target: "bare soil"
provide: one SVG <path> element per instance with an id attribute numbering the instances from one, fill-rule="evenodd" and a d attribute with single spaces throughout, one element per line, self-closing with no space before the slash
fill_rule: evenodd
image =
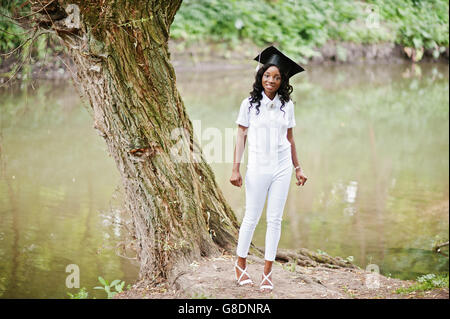
<path id="1" fill-rule="evenodd" d="M 130 289 L 114 297 L 120 299 L 163 299 L 168 298 L 181 299 L 200 298 L 227 299 L 265 299 L 269 298 L 282 299 L 409 299 L 449 299 L 449 288 L 435 289 L 431 291 L 406 294 L 395 293 L 396 289 L 409 287 L 415 281 L 406 281 L 387 277 L 356 268 L 330 268 L 322 266 L 310 267 L 296 266 L 274 262 L 272 278 L 274 286 L 273 292 L 260 292 L 259 287 L 264 264 L 263 260 L 252 256 L 248 256 L 248 272 L 255 284 L 251 286 L 238 286 L 235 281 L 234 264 L 236 256 L 226 254 L 201 260 L 193 263 L 179 275 L 174 282 L 153 287 L 142 282 L 135 285 Z"/>

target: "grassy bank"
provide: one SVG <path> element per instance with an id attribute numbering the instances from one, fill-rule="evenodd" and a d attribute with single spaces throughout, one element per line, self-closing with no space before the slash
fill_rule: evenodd
<path id="1" fill-rule="evenodd" d="M 225 41 L 235 46 L 239 46 L 241 41 L 249 40 L 261 47 L 273 42 L 288 54 L 298 58 L 300 62 L 307 63 L 310 58 L 322 55 L 320 48 L 330 41 L 349 42 L 359 44 L 392 43 L 418 50 L 431 50 L 436 59 L 448 46 L 448 38 L 449 34 L 448 17 L 449 2 L 445 0 L 414 1 L 408 0 L 355 1 L 331 0 L 299 1 L 295 0 L 261 1 L 237 0 L 226 1 L 212 0 L 185 0 L 176 16 L 171 29 L 171 38 L 184 40 L 186 44 L 208 40 Z"/>
<path id="2" fill-rule="evenodd" d="M 305 64 L 312 58 L 322 55 L 320 48 L 330 41 L 334 41 L 359 44 L 392 43 L 420 51 L 429 50 L 436 59 L 449 47 L 449 23 L 448 18 L 449 0 L 370 0 L 364 1 L 330 0 L 301 1 L 295 0 L 229 0 L 225 1 L 215 0 L 184 0 L 171 27 L 171 38 L 186 45 L 218 41 L 227 43 L 234 47 L 238 46 L 244 41 L 249 41 L 260 47 L 274 43 L 287 53 Z M 7 52 L 17 47 L 27 38 L 28 34 L 16 23 L 4 17 L 12 15 L 19 16 L 25 13 L 29 5 L 19 8 L 25 0 L 15 0 L 2 3 L 0 10 L 0 52 Z M 32 44 L 32 56 L 40 60 L 52 52 L 63 49 L 52 42 L 48 35 L 44 35 Z M 0 66 L 5 60 L 4 56 L 0 60 Z"/>

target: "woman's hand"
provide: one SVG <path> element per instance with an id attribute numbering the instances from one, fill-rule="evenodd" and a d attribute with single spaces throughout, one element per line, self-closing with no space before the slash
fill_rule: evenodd
<path id="1" fill-rule="evenodd" d="M 306 183 L 307 179 L 307 177 L 303 174 L 303 170 L 301 169 L 297 169 L 299 170 L 294 170 L 296 171 L 296 175 L 297 181 L 296 185 L 301 186 L 299 185 L 303 186 Z"/>
<path id="2" fill-rule="evenodd" d="M 242 185 L 242 179 L 241 175 L 239 171 L 232 171 L 232 175 L 230 179 L 231 184 L 235 185 L 233 186 L 241 187 Z"/>

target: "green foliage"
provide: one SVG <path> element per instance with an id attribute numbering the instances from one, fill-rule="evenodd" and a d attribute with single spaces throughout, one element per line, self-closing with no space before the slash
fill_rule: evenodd
<path id="1" fill-rule="evenodd" d="M 19 0 L 15 0 L 13 1 L 8 1 L 6 4 L 3 0 L 0 9 L 0 53 L 9 51 L 19 46 L 22 41 L 25 37 L 25 30 L 15 23 L 6 17 L 11 15 L 11 11 L 23 2 Z M 1 63 L 1 57 L 0 60 Z"/>
<path id="2" fill-rule="evenodd" d="M 406 0 L 376 0 L 360 1 L 338 0 L 280 0 L 276 1 L 228 0 L 184 0 L 171 27 L 171 38 L 184 40 L 188 45 L 200 41 L 223 41 L 233 46 L 237 46 L 245 39 L 249 39 L 260 47 L 273 42 L 289 55 L 296 56 L 304 63 L 307 59 L 321 54 L 317 49 L 330 40 L 367 43 L 393 42 L 406 47 L 431 49 L 436 59 L 449 45 L 449 20 L 448 16 L 449 4 L 448 0 L 428 0 L 424 1 Z M 20 45 L 28 35 L 24 30 L 10 20 L 0 15 L 0 52 L 7 52 Z M 12 0 L 0 8 L 0 13 L 8 16 L 11 10 L 22 4 L 24 0 Z M 43 39 L 33 44 L 38 59 L 44 58 L 46 47 Z M 339 52 L 339 59 L 346 60 L 346 55 L 342 48 Z"/>
<path id="3" fill-rule="evenodd" d="M 296 257 L 295 259 L 290 261 L 291 262 L 285 263 L 281 263 L 277 262 L 276 265 L 281 266 L 284 270 L 292 272 L 295 272 L 296 270 L 296 266 L 298 262 L 298 260 Z"/>
<path id="4" fill-rule="evenodd" d="M 110 299 L 114 297 L 117 293 L 122 293 L 125 282 L 118 279 L 114 280 L 110 283 L 106 280 L 100 276 L 98 278 L 99 282 L 104 286 L 100 287 L 94 287 L 94 289 L 104 290 L 107 294 L 108 299 Z M 113 288 L 116 291 L 112 291 Z"/>
<path id="5" fill-rule="evenodd" d="M 381 1 L 370 1 L 379 6 L 381 15 L 383 19 L 391 21 L 395 26 L 396 38 L 396 42 L 406 47 L 433 49 L 433 56 L 438 57 L 445 47 L 449 47 L 449 18 L 448 16 L 449 4 L 448 0 L 407 1 L 403 0 L 383 0 Z"/>
<path id="6" fill-rule="evenodd" d="M 185 0 L 177 14 L 171 28 L 171 36 L 175 39 L 183 39 L 189 43 L 206 40 L 225 41 L 235 44 L 244 39 L 250 39 L 259 46 L 269 43 L 274 43 L 289 54 L 299 55 L 304 59 L 321 54 L 316 50 L 329 40 L 346 41 L 361 43 L 393 42 L 409 47 L 433 49 L 437 58 L 442 51 L 442 47 L 448 47 L 448 7 L 448 0 L 413 1 L 409 0 L 354 1 L 342 0 L 323 0 L 307 1 L 289 0 L 267 1 L 233 0 L 224 1 L 214 0 Z M 345 60 L 345 52 L 341 50 L 340 57 Z"/>
<path id="7" fill-rule="evenodd" d="M 94 287 L 93 289 L 104 290 L 107 294 L 108 299 L 109 299 L 113 298 L 116 294 L 122 292 L 125 284 L 125 282 L 118 279 L 114 280 L 110 283 L 102 277 L 100 275 L 98 278 L 99 281 L 103 286 Z M 76 293 L 75 294 L 67 293 L 69 295 L 70 299 L 88 299 L 89 297 L 89 293 L 87 292 L 85 287 L 83 287 Z M 127 284 L 126 290 L 130 290 L 131 288 L 131 284 Z M 112 291 L 112 287 L 114 290 L 116 291 Z M 94 299 L 96 299 L 95 296 Z"/>
<path id="8" fill-rule="evenodd" d="M 6 3 L 3 0 L 0 9 L 0 53 L 5 54 L 14 51 L 14 55 L 18 56 L 19 63 L 16 63 L 9 74 L 3 74 L 3 76 L 10 76 L 16 73 L 18 69 L 22 68 L 23 74 L 28 76 L 30 75 L 29 70 L 24 70 L 24 68 L 35 60 L 44 60 L 46 55 L 53 53 L 62 49 L 62 47 L 52 42 L 49 34 L 42 34 L 38 36 L 32 41 L 28 39 L 32 36 L 32 32 L 21 27 L 19 23 L 9 18 L 16 13 L 16 16 L 26 16 L 30 9 L 28 4 L 19 9 L 24 1 L 22 0 L 13 0 Z M 6 59 L 6 55 L 0 55 L 0 64 Z M 20 22 L 25 21 L 22 18 Z"/>
<path id="9" fill-rule="evenodd" d="M 87 293 L 86 288 L 82 287 L 79 292 L 75 294 L 67 293 L 70 297 L 70 299 L 87 299 L 88 297 L 88 291 Z"/>
<path id="10" fill-rule="evenodd" d="M 407 288 L 401 288 L 396 290 L 396 294 L 405 294 L 418 291 L 426 291 L 431 290 L 437 288 L 442 288 L 449 287 L 449 273 L 442 275 L 429 274 L 421 276 L 417 278 L 417 283 Z"/>

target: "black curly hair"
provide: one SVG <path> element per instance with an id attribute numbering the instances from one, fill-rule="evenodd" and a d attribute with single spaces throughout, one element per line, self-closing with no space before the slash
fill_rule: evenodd
<path id="1" fill-rule="evenodd" d="M 255 107 L 257 111 L 256 114 L 259 114 L 259 108 L 261 104 L 263 88 L 262 83 L 262 77 L 264 73 L 268 68 L 272 66 L 276 66 L 279 70 L 281 75 L 281 83 L 279 89 L 276 91 L 279 95 L 282 104 L 279 109 L 285 113 L 283 109 L 285 105 L 290 99 L 290 95 L 293 91 L 293 87 L 289 83 L 289 79 L 286 73 L 282 72 L 278 66 L 274 64 L 269 63 L 262 66 L 258 71 L 255 76 L 255 81 L 253 84 L 253 89 L 250 93 L 249 102 L 250 100 L 249 112 L 254 103 L 256 103 Z"/>

